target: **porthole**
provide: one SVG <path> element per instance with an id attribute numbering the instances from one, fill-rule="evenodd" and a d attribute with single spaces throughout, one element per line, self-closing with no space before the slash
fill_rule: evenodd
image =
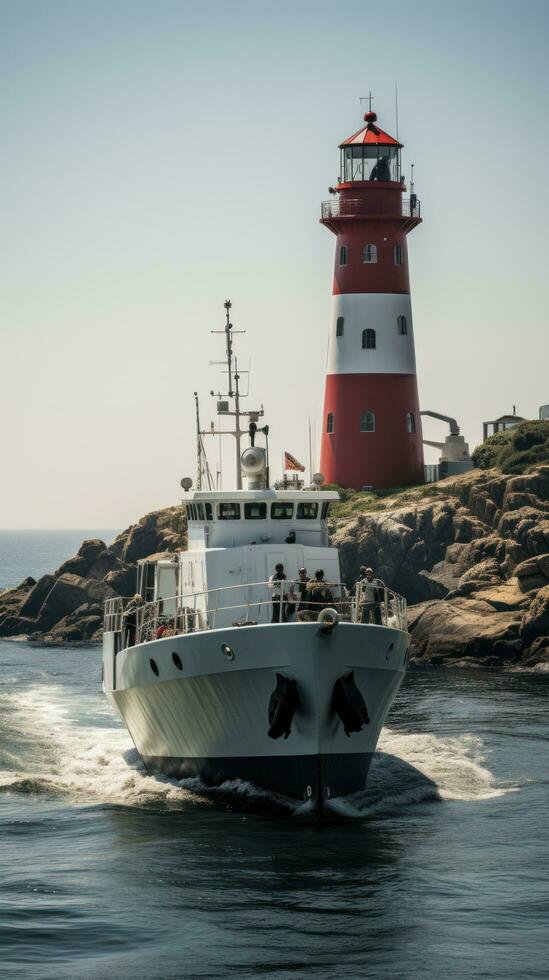
<path id="1" fill-rule="evenodd" d="M 154 659 L 151 658 L 149 661 L 151 669 L 156 676 L 159 676 L 159 670 L 157 665 Z"/>
<path id="2" fill-rule="evenodd" d="M 227 643 L 221 644 L 221 649 L 225 657 L 230 661 L 234 660 L 235 655 L 233 650 Z"/>
<path id="3" fill-rule="evenodd" d="M 173 651 L 172 655 L 172 659 L 174 664 L 177 669 L 181 671 L 183 667 L 181 659 L 177 653 Z"/>

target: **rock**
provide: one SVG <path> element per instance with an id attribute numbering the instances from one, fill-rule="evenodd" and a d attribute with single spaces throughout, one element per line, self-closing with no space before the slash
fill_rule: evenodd
<path id="1" fill-rule="evenodd" d="M 117 595 L 127 597 L 133 595 L 136 589 L 136 566 L 121 564 L 120 568 L 107 574 L 104 581 L 112 588 Z"/>
<path id="2" fill-rule="evenodd" d="M 43 637 L 43 642 L 63 643 L 90 640 L 95 633 L 101 628 L 103 619 L 102 607 L 98 604 L 90 603 L 84 603 L 60 621 Z"/>
<path id="3" fill-rule="evenodd" d="M 549 554 L 542 554 L 544 555 L 535 556 L 520 563 L 515 569 L 515 574 L 519 580 L 521 588 L 524 592 L 540 588 L 549 583 Z"/>
<path id="4" fill-rule="evenodd" d="M 525 641 L 530 642 L 538 637 L 549 637 L 549 585 L 546 585 L 538 591 L 536 596 L 533 598 L 529 608 L 524 617 L 521 628 L 521 636 Z"/>
<path id="5" fill-rule="evenodd" d="M 498 585 L 482 588 L 477 591 L 473 591 L 472 597 L 480 601 L 487 602 L 497 611 L 509 611 L 527 608 L 532 598 L 525 594 L 520 587 L 518 580 L 513 578 Z"/>
<path id="6" fill-rule="evenodd" d="M 409 627 L 412 637 L 412 656 L 430 659 L 433 655 L 448 658 L 493 656 L 497 643 L 518 640 L 520 625 L 520 615 L 514 611 L 506 612 L 496 611 L 488 602 L 466 598 L 459 598 L 452 600 L 441 600 L 431 604 L 422 610 L 420 616 L 410 616 Z"/>
<path id="7" fill-rule="evenodd" d="M 35 580 L 31 577 L 27 577 L 20 583 L 16 587 L 0 592 L 0 624 L 4 621 L 6 617 L 16 613 L 24 602 L 32 589 L 36 584 Z"/>
<path id="8" fill-rule="evenodd" d="M 68 573 L 56 579 L 39 612 L 36 622 L 36 629 L 42 631 L 50 631 L 54 625 L 85 603 L 98 603 L 102 605 L 105 599 L 115 595 L 114 591 L 108 584 Z"/>
<path id="9" fill-rule="evenodd" d="M 26 617 L 31 619 L 37 616 L 43 603 L 54 584 L 55 579 L 53 575 L 44 575 L 38 581 L 19 610 L 20 617 Z"/>
<path id="10" fill-rule="evenodd" d="M 77 555 L 63 563 L 55 574 L 55 578 L 67 573 L 86 576 L 89 570 L 102 552 L 106 550 L 106 543 L 98 539 L 90 539 L 84 541 L 78 550 Z"/>
<path id="11" fill-rule="evenodd" d="M 530 668 L 537 667 L 549 669 L 549 637 L 545 636 L 541 636 L 534 640 L 532 644 L 526 650 L 521 660 L 521 665 Z"/>

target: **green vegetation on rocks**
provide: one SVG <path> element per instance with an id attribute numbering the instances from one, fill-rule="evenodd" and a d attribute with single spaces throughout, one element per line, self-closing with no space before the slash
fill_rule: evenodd
<path id="1" fill-rule="evenodd" d="M 473 451 L 472 458 L 475 466 L 481 469 L 488 469 L 495 467 L 505 474 L 518 475 L 527 472 L 534 467 L 549 462 L 549 421 L 545 420 L 537 421 L 524 422 L 506 431 L 496 433 Z"/>

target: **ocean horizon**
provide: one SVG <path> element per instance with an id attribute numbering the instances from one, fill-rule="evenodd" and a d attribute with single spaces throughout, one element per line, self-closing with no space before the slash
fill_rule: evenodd
<path id="1" fill-rule="evenodd" d="M 120 531 L 116 529 L 77 528 L 60 529 L 0 529 L 0 591 L 14 587 L 27 577 L 31 576 L 36 579 L 55 570 L 65 561 L 76 553 L 83 540 L 91 538 L 99 538 L 109 545 Z"/>

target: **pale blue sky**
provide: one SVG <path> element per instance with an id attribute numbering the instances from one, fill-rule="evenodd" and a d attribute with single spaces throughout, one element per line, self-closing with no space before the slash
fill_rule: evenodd
<path id="1" fill-rule="evenodd" d="M 307 415 L 320 415 L 331 293 L 334 236 L 318 224 L 319 205 L 338 172 L 338 142 L 359 128 L 364 109 L 357 100 L 371 89 L 381 125 L 394 133 L 394 85 L 397 80 L 405 175 L 413 161 L 425 221 L 410 237 L 412 295 L 421 406 L 455 415 L 472 447 L 481 439 L 481 421 L 513 409 L 530 418 L 549 397 L 547 234 L 547 53 L 549 6 L 546 2 L 394 2 L 387 4 L 304 2 L 253 3 L 127 2 L 0 2 L 0 74 L 4 144 L 0 166 L 2 220 L 0 412 L 3 423 L 0 527 L 121 526 L 179 498 L 179 478 L 194 471 L 193 389 L 201 391 L 204 421 L 211 417 L 207 394 L 220 380 L 208 361 L 218 356 L 209 330 L 223 325 L 223 300 L 232 298 L 235 325 L 249 332 L 239 340 L 243 361 L 252 358 L 252 391 L 267 409 L 275 461 L 284 447 L 307 461 Z M 444 437 L 444 426 L 425 425 L 427 437 Z"/>

